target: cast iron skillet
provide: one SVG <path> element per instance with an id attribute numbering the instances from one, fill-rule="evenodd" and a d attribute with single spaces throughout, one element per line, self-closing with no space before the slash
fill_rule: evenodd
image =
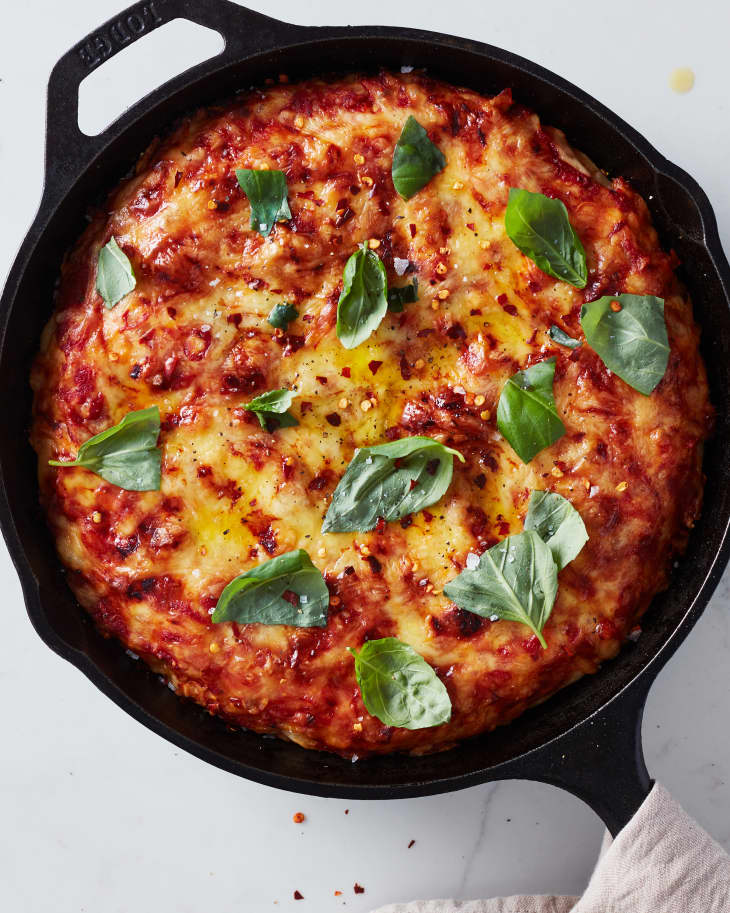
<path id="1" fill-rule="evenodd" d="M 730 270 L 720 245 L 714 215 L 705 194 L 689 176 L 661 156 L 629 126 L 575 86 L 511 53 L 469 40 L 417 30 L 374 27 L 313 28 L 282 23 L 222 0 L 145 0 L 112 19 L 62 57 L 52 71 L 48 91 L 46 178 L 40 209 L 11 270 L 0 306 L 0 382 L 4 395 L 4 427 L 0 443 L 0 525 L 23 586 L 28 615 L 42 639 L 142 724 L 202 759 L 240 776 L 291 791 L 348 798 L 397 798 L 433 794 L 504 778 L 528 778 L 561 786 L 588 802 L 615 834 L 626 823 L 652 786 L 642 755 L 640 727 L 645 700 L 652 681 L 695 623 L 716 585 L 727 560 L 730 507 L 728 395 L 730 388 Z M 52 294 L 63 253 L 81 232 L 88 204 L 117 183 L 155 134 L 185 112 L 284 72 L 293 78 L 324 72 L 402 66 L 426 67 L 434 75 L 490 95 L 506 87 L 612 175 L 625 175 L 648 201 L 663 243 L 676 249 L 704 334 L 702 344 L 718 419 L 716 433 L 705 450 L 706 500 L 686 555 L 678 564 L 669 590 L 654 599 L 638 643 L 628 643 L 616 660 L 494 733 L 472 739 L 451 751 L 424 757 L 395 756 L 355 763 L 250 733 L 229 730 L 224 723 L 176 697 L 116 643 L 100 637 L 71 594 L 39 508 L 35 457 L 27 443 L 30 411 L 29 366 L 52 306 Z M 97 137 L 81 134 L 77 119 L 78 85 L 91 70 L 141 35 L 180 16 L 221 32 L 226 49 L 218 56 L 183 73 L 141 101 Z"/>

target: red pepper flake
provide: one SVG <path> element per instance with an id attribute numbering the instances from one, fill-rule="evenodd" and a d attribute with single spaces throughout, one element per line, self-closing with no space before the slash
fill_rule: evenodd
<path id="1" fill-rule="evenodd" d="M 430 523 L 434 519 L 434 515 L 430 512 L 428 510 L 424 510 L 422 511 L 425 521 Z"/>
<path id="2" fill-rule="evenodd" d="M 482 310 L 479 308 L 472 308 L 470 311 L 470 315 L 473 316 L 478 316 L 482 315 Z"/>
<path id="3" fill-rule="evenodd" d="M 475 231 L 475 224 L 473 223 L 466 223 L 466 227 L 471 231 Z"/>
<path id="4" fill-rule="evenodd" d="M 351 376 L 351 371 L 350 367 L 347 367 L 347 366 L 342 368 L 341 372 L 341 376 L 342 376 L 346 378 L 350 378 Z"/>
<path id="5" fill-rule="evenodd" d="M 411 238 L 415 238 L 417 232 L 416 225 L 412 223 L 410 223 L 409 227 Z"/>
<path id="6" fill-rule="evenodd" d="M 336 217 L 334 221 L 335 227 L 338 228 L 342 227 L 346 222 L 354 216 L 354 211 L 348 206 L 342 209 L 338 207 L 336 213 Z"/>
<path id="7" fill-rule="evenodd" d="M 485 485 L 486 481 L 486 476 L 481 473 L 474 478 L 474 482 L 478 488 L 483 489 Z"/>
<path id="8" fill-rule="evenodd" d="M 417 488 L 418 483 L 416 479 L 412 479 L 411 478 L 410 483 L 409 491 L 412 491 L 416 486 Z"/>
<path id="9" fill-rule="evenodd" d="M 293 816 L 293 822 L 296 824 L 300 824 L 305 821 L 305 815 L 301 812 L 296 812 Z"/>
<path id="10" fill-rule="evenodd" d="M 312 403 L 307 401 L 303 401 L 300 405 L 300 410 L 302 414 L 309 412 L 312 408 Z"/>
<path id="11" fill-rule="evenodd" d="M 416 841 L 414 840 L 416 839 L 411 839 L 409 843 L 407 848 L 409 849 L 412 848 Z"/>
<path id="12" fill-rule="evenodd" d="M 361 894 L 365 893 L 365 888 L 360 885 L 356 882 L 354 885 L 354 893 L 357 894 Z"/>
<path id="13" fill-rule="evenodd" d="M 378 517 L 376 522 L 375 531 L 380 534 L 385 530 L 386 522 L 383 516 Z"/>
<path id="14" fill-rule="evenodd" d="M 349 809 L 345 809 L 344 812 L 345 815 L 348 815 L 349 813 Z M 347 567 L 345 570 L 347 571 Z M 352 567 L 351 570 L 353 570 Z"/>
<path id="15" fill-rule="evenodd" d="M 342 896 L 342 891 L 336 890 L 334 892 L 334 896 L 337 897 Z"/>
<path id="16" fill-rule="evenodd" d="M 170 318 L 174 319 L 176 316 L 177 312 L 175 308 L 173 307 L 167 307 L 167 312 Z"/>
<path id="17" fill-rule="evenodd" d="M 378 360 L 372 360 L 367 364 L 372 374 L 375 375 L 381 366 L 382 366 L 383 362 Z"/>
<path id="18" fill-rule="evenodd" d="M 412 515 L 407 515 L 401 519 L 400 524 L 403 529 L 407 529 L 413 522 Z"/>
<path id="19" fill-rule="evenodd" d="M 320 376 L 316 376 L 316 379 L 320 384 L 325 385 L 328 383 L 328 379 L 326 377 Z"/>
<path id="20" fill-rule="evenodd" d="M 234 313 L 227 316 L 227 322 L 237 327 L 239 326 L 242 320 L 242 314 L 238 313 Z"/>
<path id="21" fill-rule="evenodd" d="M 466 339 L 466 333 L 464 329 L 460 323 L 456 322 L 446 331 L 446 335 L 453 340 L 462 339 Z M 507 310 L 507 308 L 512 306 L 508 306 L 504 308 Z M 517 312 L 515 309 L 515 315 Z"/>
<path id="22" fill-rule="evenodd" d="M 328 423 L 337 428 L 341 423 L 341 417 L 337 412 L 333 412 L 326 415 L 325 417 Z"/>
<path id="23" fill-rule="evenodd" d="M 304 897 L 299 890 L 295 890 L 293 894 L 294 899 L 296 900 L 300 900 L 304 899 Z"/>

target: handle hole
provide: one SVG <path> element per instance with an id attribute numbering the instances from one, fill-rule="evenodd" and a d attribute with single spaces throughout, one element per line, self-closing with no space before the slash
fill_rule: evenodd
<path id="1" fill-rule="evenodd" d="M 224 40 L 218 32 L 184 19 L 176 19 L 154 30 L 126 48 L 116 56 L 109 59 L 83 80 L 79 88 L 79 129 L 88 136 L 98 135 L 132 105 L 174 76 L 220 53 L 224 47 Z"/>

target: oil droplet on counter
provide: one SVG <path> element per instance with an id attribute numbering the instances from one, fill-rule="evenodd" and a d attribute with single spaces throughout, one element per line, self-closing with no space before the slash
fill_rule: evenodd
<path id="1" fill-rule="evenodd" d="M 695 75 L 692 69 L 685 67 L 680 67 L 674 69 L 671 73 L 669 79 L 669 86 L 676 92 L 682 94 L 689 92 L 694 87 Z"/>

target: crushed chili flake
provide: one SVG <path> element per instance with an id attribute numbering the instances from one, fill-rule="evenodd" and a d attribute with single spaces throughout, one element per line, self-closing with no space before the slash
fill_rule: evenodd
<path id="1" fill-rule="evenodd" d="M 400 524 L 403 529 L 407 529 L 413 522 L 412 515 L 408 515 L 400 519 Z"/>
<path id="2" fill-rule="evenodd" d="M 342 896 L 342 891 L 336 890 L 334 892 L 334 896 L 338 897 L 341 896 Z"/>
<path id="3" fill-rule="evenodd" d="M 368 364 L 369 369 L 374 376 L 382 365 L 384 363 L 379 360 L 371 360 Z"/>
<path id="4" fill-rule="evenodd" d="M 305 413 L 312 410 L 312 403 L 307 401 L 303 401 L 300 405 L 300 410 L 303 415 Z"/>
<path id="5" fill-rule="evenodd" d="M 408 849 L 410 849 L 415 843 L 416 842 L 415 839 L 411 839 L 408 845 Z"/>
<path id="6" fill-rule="evenodd" d="M 423 515 L 426 522 L 430 522 L 434 519 L 434 515 L 430 512 L 427 510 L 423 510 Z"/>
<path id="7" fill-rule="evenodd" d="M 365 888 L 360 885 L 356 882 L 354 885 L 354 893 L 357 894 L 361 894 L 365 893 Z"/>
<path id="8" fill-rule="evenodd" d="M 316 379 L 320 384 L 325 385 L 328 383 L 328 379 L 326 377 L 320 376 L 316 376 Z"/>
<path id="9" fill-rule="evenodd" d="M 340 228 L 350 219 L 355 215 L 354 211 L 348 206 L 343 209 L 336 209 L 335 227 Z"/>
<path id="10" fill-rule="evenodd" d="M 410 485 L 409 490 L 412 491 L 418 485 L 418 481 L 415 479 L 411 479 L 410 481 Z"/>
<path id="11" fill-rule="evenodd" d="M 376 522 L 375 531 L 380 534 L 385 530 L 386 522 L 384 517 L 379 516 Z"/>
<path id="12" fill-rule="evenodd" d="M 479 308 L 472 308 L 470 311 L 470 315 L 473 316 L 478 316 L 482 315 L 482 310 Z"/>
<path id="13" fill-rule="evenodd" d="M 481 473 L 474 478 L 474 482 L 478 488 L 483 489 L 485 485 L 486 481 L 486 476 Z"/>
<path id="14" fill-rule="evenodd" d="M 296 900 L 300 900 L 304 899 L 304 897 L 299 890 L 295 890 L 293 894 L 294 899 Z"/>
<path id="15" fill-rule="evenodd" d="M 475 231 L 475 224 L 470 222 L 471 223 L 466 223 L 466 227 L 471 231 Z"/>
<path id="16" fill-rule="evenodd" d="M 328 423 L 337 428 L 341 423 L 341 417 L 337 412 L 333 412 L 326 415 L 325 417 Z"/>
<path id="17" fill-rule="evenodd" d="M 296 812 L 293 816 L 293 822 L 297 824 L 304 822 L 306 816 L 301 812 Z"/>
<path id="18" fill-rule="evenodd" d="M 417 232 L 416 225 L 410 222 L 409 227 L 410 234 L 412 238 L 415 238 Z"/>
<path id="19" fill-rule="evenodd" d="M 341 371 L 341 375 L 346 378 L 350 378 L 351 376 L 351 371 L 350 367 L 345 366 L 347 367 L 343 367 Z"/>

